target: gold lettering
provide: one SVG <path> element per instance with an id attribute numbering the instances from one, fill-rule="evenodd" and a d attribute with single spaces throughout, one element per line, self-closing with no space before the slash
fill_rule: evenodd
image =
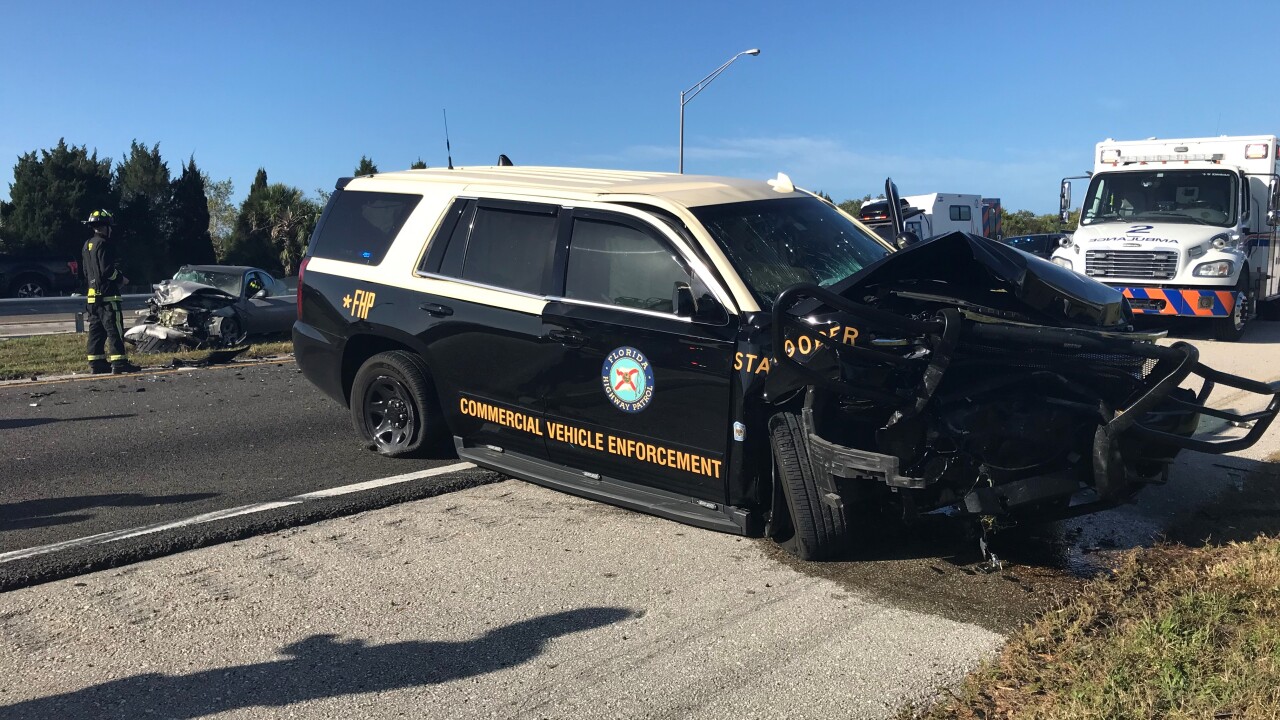
<path id="1" fill-rule="evenodd" d="M 743 352 L 736 352 L 735 357 L 733 369 L 737 371 L 742 369 Z"/>
<path id="2" fill-rule="evenodd" d="M 813 342 L 808 335 L 800 335 L 797 341 L 797 346 L 800 353 L 804 355 L 807 355 L 811 353 L 813 349 Z"/>
<path id="3" fill-rule="evenodd" d="M 748 361 L 747 366 L 747 372 L 752 372 L 754 367 L 755 361 L 758 357 L 757 355 L 748 353 L 746 357 Z"/>
<path id="4" fill-rule="evenodd" d="M 761 358 L 760 364 L 757 367 L 756 374 L 767 374 L 770 370 L 770 358 L 766 356 Z"/>
<path id="5" fill-rule="evenodd" d="M 857 328 L 849 327 L 845 327 L 844 330 L 843 343 L 851 346 L 856 344 L 856 341 L 859 335 L 859 332 Z"/>

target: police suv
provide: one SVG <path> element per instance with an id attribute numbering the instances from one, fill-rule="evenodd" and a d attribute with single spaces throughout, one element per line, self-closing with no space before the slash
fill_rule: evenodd
<path id="1" fill-rule="evenodd" d="M 298 365 L 310 381 L 350 409 L 357 433 L 377 452 L 397 457 L 422 453 L 438 438 L 450 436 L 460 458 L 539 484 L 718 531 L 776 537 L 804 557 L 819 558 L 837 551 L 848 535 L 853 510 L 884 499 L 912 512 L 948 508 L 981 516 L 1069 505 L 1083 489 L 1112 502 L 1167 465 L 1195 426 L 1196 398 L 1167 398 L 1188 355 L 1123 335 L 1131 318 L 1123 296 L 1097 283 L 983 238 L 958 233 L 898 251 L 831 204 L 779 177 L 768 182 L 660 173 L 508 166 L 385 173 L 340 181 L 316 228 L 300 271 L 294 342 Z M 1134 410 L 1121 428 L 1098 414 L 1099 403 Z M 1245 418 L 1251 443 L 1276 413 L 1275 401 L 1267 416 Z M 1111 358 L 1097 371 L 1076 357 L 1081 351 Z M 1060 329 L 1061 347 L 1044 348 L 1046 326 Z"/>

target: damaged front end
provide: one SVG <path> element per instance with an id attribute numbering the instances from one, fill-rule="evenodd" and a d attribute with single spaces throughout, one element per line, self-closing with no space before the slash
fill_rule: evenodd
<path id="1" fill-rule="evenodd" d="M 125 339 L 135 344 L 140 352 L 173 352 L 185 350 L 214 349 L 234 347 L 242 344 L 246 336 L 242 319 L 235 306 L 238 300 L 235 296 L 215 287 L 183 280 L 167 280 L 153 286 L 155 293 L 147 301 L 148 309 L 140 312 L 141 320 L 125 332 Z"/>
<path id="2" fill-rule="evenodd" d="M 865 495 L 852 487 L 870 480 L 900 497 L 908 514 L 934 512 L 1014 518 L 1068 516 L 1097 510 L 1125 500 L 1143 485 L 1165 481 L 1170 464 L 1181 449 L 1223 454 L 1249 447 L 1261 437 L 1280 409 L 1280 393 L 1265 384 L 1213 370 L 1199 363 L 1197 349 L 1188 343 L 1155 344 L 1156 335 L 1133 332 L 1129 307 L 1118 291 L 985 238 L 955 233 L 899 251 L 836 286 L 795 285 L 775 298 L 772 322 L 773 367 L 760 391 L 771 403 L 796 402 L 822 502 L 842 510 L 847 498 Z M 1265 409 L 1244 413 L 1206 407 L 1210 392 L 1219 384 L 1265 397 Z M 1206 438 L 1195 435 L 1202 416 L 1216 417 L 1229 432 Z M 1184 387 L 1194 376 L 1200 388 Z"/>

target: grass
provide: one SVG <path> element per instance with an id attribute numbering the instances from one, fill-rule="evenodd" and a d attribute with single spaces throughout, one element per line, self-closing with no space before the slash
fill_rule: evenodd
<path id="1" fill-rule="evenodd" d="M 1280 538 L 1262 537 L 1251 541 L 1196 549 L 1170 545 L 1127 553 L 1110 577 L 1089 581 L 1079 594 L 1016 633 L 998 656 L 971 675 L 956 691 L 921 715 L 905 710 L 902 718 L 1026 719 L 1275 718 L 1280 712 Z"/>
<path id="2" fill-rule="evenodd" d="M 75 373 L 86 373 L 88 369 L 86 358 L 86 334 L 58 334 L 16 338 L 0 339 L 0 380 L 8 380 Z M 176 359 L 197 360 L 207 355 L 207 351 L 149 354 L 136 353 L 131 350 L 128 358 L 136 364 L 146 367 L 160 367 L 170 364 Z M 239 358 L 268 357 L 292 352 L 292 343 L 287 340 L 252 344 Z"/>

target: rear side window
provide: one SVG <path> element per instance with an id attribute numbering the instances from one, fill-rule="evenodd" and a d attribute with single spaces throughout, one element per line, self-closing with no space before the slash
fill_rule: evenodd
<path id="1" fill-rule="evenodd" d="M 537 295 L 544 294 L 550 276 L 556 244 L 557 219 L 555 213 L 488 207 L 477 207 L 463 265 L 462 278 L 472 282 Z"/>
<path id="2" fill-rule="evenodd" d="M 949 216 L 952 221 L 967 221 L 971 220 L 971 209 L 969 206 L 961 205 L 951 205 L 949 208 Z"/>
<path id="3" fill-rule="evenodd" d="M 344 190 L 338 192 L 331 201 L 322 226 L 310 249 L 311 256 L 371 265 L 380 263 L 400 229 L 421 199 L 420 195 L 410 194 L 353 191 Z"/>
<path id="4" fill-rule="evenodd" d="M 677 262 L 672 251 L 652 236 L 631 227 L 610 222 L 579 218 L 574 220 L 568 263 L 565 294 L 567 298 L 618 306 L 672 313 L 674 286 L 676 282 L 689 283 L 690 277 Z"/>

